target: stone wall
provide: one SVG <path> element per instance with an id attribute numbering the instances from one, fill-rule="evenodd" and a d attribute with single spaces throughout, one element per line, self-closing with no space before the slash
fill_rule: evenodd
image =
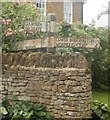
<path id="1" fill-rule="evenodd" d="M 4 53 L 3 56 L 3 68 L 1 94 L 7 96 L 10 100 L 13 95 L 17 95 L 19 100 L 29 100 L 33 102 L 36 102 L 41 103 L 47 106 L 47 110 L 53 113 L 54 117 L 57 118 L 90 118 L 91 116 L 92 101 L 91 84 L 91 75 L 89 70 L 88 69 L 86 60 L 83 55 L 79 53 L 75 53 L 73 54 L 67 53 L 59 55 L 55 53 L 35 53 L 37 52 L 26 53 L 20 52 L 22 53 Z"/>

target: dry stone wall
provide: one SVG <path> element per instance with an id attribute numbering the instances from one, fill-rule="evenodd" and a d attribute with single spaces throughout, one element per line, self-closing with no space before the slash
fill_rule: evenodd
<path id="1" fill-rule="evenodd" d="M 16 53 L 9 53 L 3 54 L 2 59 L 3 65 L 4 67 L 4 65 L 9 67 L 11 66 L 15 66 L 15 67 L 20 65 L 21 66 L 30 67 L 34 67 L 36 68 L 41 67 L 46 68 L 44 67 L 49 68 L 81 68 L 79 69 L 84 68 L 88 68 L 88 66 L 87 62 L 85 58 L 81 53 L 77 52 L 72 54 L 70 53 L 64 53 L 60 54 L 56 53 L 42 53 L 38 52 L 40 53 L 33 52 L 29 53 L 31 52 L 22 53 L 24 52 L 20 52 Z"/>
<path id="2" fill-rule="evenodd" d="M 10 99 L 11 99 L 13 95 L 17 95 L 19 100 L 29 100 L 33 102 L 37 102 L 46 105 L 48 111 L 52 112 L 55 118 L 80 118 L 78 119 L 86 118 L 90 118 L 91 116 L 92 101 L 91 84 L 91 76 L 90 71 L 89 71 L 87 66 L 87 62 L 83 55 L 79 53 L 75 53 L 73 54 L 67 53 L 59 55 L 55 53 L 39 53 L 33 52 L 29 53 L 25 53 L 21 52 L 23 53 L 4 53 L 2 57 L 3 57 L 3 66 L 2 83 L 1 92 L 3 96 L 7 96 L 9 100 Z"/>

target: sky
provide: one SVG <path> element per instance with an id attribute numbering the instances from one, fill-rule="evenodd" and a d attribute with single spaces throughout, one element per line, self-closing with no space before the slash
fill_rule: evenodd
<path id="1" fill-rule="evenodd" d="M 84 24 L 88 24 L 91 23 L 92 19 L 96 19 L 96 18 L 99 13 L 107 8 L 108 8 L 108 3 L 110 0 L 87 0 L 87 1 L 84 5 L 84 16 L 83 21 L 84 19 Z"/>

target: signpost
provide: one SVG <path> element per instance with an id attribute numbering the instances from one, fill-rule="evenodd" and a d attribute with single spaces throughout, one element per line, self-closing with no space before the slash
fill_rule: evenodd
<path id="1" fill-rule="evenodd" d="M 47 17 L 47 21 L 41 21 L 37 22 L 33 21 L 27 21 L 25 27 L 26 30 L 36 31 L 37 32 L 47 32 L 47 35 L 49 35 L 45 38 L 29 40 L 19 41 L 13 44 L 13 49 L 14 51 L 19 50 L 27 50 L 40 48 L 43 49 L 41 48 L 46 48 L 48 52 L 50 51 L 54 51 L 56 47 L 57 48 L 62 47 L 63 49 L 63 47 L 80 48 L 89 48 L 91 49 L 96 48 L 100 48 L 100 40 L 97 38 L 75 37 L 63 37 L 57 36 L 56 38 L 55 33 L 55 31 L 56 15 L 52 13 L 49 13 Z"/>
<path id="2" fill-rule="evenodd" d="M 55 27 L 56 19 L 56 15 L 52 13 L 51 13 L 49 14 L 48 15 L 48 47 L 54 47 L 54 39 Z"/>
<path id="3" fill-rule="evenodd" d="M 56 41 L 56 45 L 54 46 L 59 47 L 68 47 L 83 48 L 100 48 L 100 40 L 97 38 L 56 38 L 55 41 Z"/>

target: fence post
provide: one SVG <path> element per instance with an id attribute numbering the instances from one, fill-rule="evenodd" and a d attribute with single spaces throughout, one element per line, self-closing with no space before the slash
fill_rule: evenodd
<path id="1" fill-rule="evenodd" d="M 54 47 L 54 39 L 55 27 L 56 19 L 56 15 L 53 13 L 49 13 L 47 17 L 49 18 L 47 18 L 48 20 L 48 47 Z"/>

